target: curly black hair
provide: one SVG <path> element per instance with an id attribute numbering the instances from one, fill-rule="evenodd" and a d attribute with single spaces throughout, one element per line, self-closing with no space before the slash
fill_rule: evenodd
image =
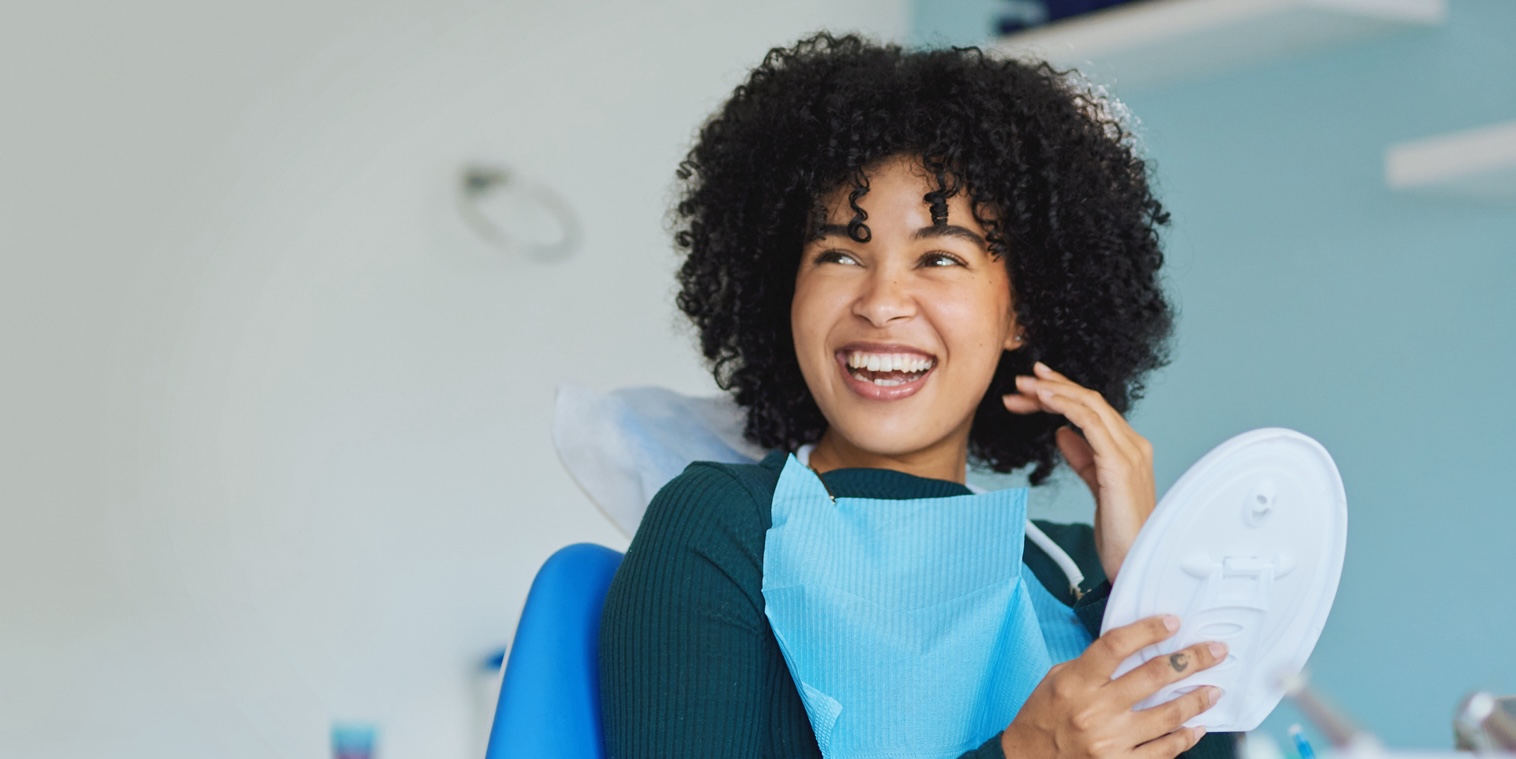
<path id="1" fill-rule="evenodd" d="M 1156 228 L 1169 222 L 1125 125 L 1110 113 L 1109 103 L 1067 71 L 987 55 L 975 48 L 916 50 L 821 32 L 786 48 L 775 48 L 702 128 L 692 149 L 677 169 L 681 195 L 671 217 L 676 244 L 683 254 L 677 303 L 698 329 L 699 345 L 717 381 L 746 411 L 745 437 L 763 447 L 789 449 L 818 440 L 828 425 L 801 377 L 789 317 L 801 249 L 825 220 L 820 199 L 848 184 L 855 214 L 848 235 L 862 243 L 870 234 L 855 201 L 867 192 L 866 170 L 893 155 L 917 156 L 936 179 L 937 189 L 924 196 L 936 224 L 946 224 L 946 198 L 965 191 L 992 253 L 1007 265 L 1026 347 L 1004 353 L 971 427 L 970 456 L 978 463 L 1002 473 L 1036 462 L 1029 481 L 1038 485 L 1052 472 L 1057 459 L 1053 432 L 1067 420 L 1050 414 L 1014 415 L 999 400 L 1038 359 L 1102 395 L 1123 414 L 1141 394 L 1143 374 L 1165 364 L 1173 317 L 1158 276 L 1163 257 Z"/>

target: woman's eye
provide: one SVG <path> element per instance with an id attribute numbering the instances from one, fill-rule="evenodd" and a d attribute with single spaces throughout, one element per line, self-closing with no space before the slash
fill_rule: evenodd
<path id="1" fill-rule="evenodd" d="M 850 255 L 842 251 L 836 250 L 828 250 L 822 252 L 816 256 L 815 261 L 817 264 L 828 263 L 835 263 L 845 265 L 859 265 L 858 261 Z"/>
<path id="2" fill-rule="evenodd" d="M 966 264 L 961 258 L 945 252 L 932 252 L 923 256 L 921 260 L 921 265 L 925 267 L 940 267 L 965 266 Z"/>

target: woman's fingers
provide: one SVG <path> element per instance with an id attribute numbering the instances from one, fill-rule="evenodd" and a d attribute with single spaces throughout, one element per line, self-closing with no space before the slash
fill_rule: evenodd
<path id="1" fill-rule="evenodd" d="M 1058 429 L 1056 433 L 1056 440 L 1060 451 L 1069 465 L 1094 492 L 1098 492 L 1098 482 L 1095 453 L 1089 442 L 1071 428 L 1066 426 Z"/>
<path id="2" fill-rule="evenodd" d="M 1004 395 L 1003 401 L 1010 412 L 1027 415 L 1038 411 L 1063 415 L 1088 435 L 1098 426 L 1117 433 L 1112 439 L 1118 449 L 1128 456 L 1140 455 L 1141 445 L 1134 445 L 1132 438 L 1139 438 L 1117 411 L 1112 408 L 1099 393 L 1076 384 L 1055 373 L 1047 376 L 1035 376 L 1021 375 L 1016 378 L 1017 393 Z M 1035 371 L 1043 375 L 1051 371 L 1039 362 Z"/>
<path id="3" fill-rule="evenodd" d="M 1139 736 L 1152 736 L 1143 745 L 1138 747 L 1139 754 L 1147 744 L 1157 743 L 1167 752 L 1169 744 L 1163 743 L 1176 734 L 1192 733 L 1193 738 L 1191 742 L 1173 753 L 1163 755 L 1165 759 L 1191 747 L 1203 733 L 1202 729 L 1189 730 L 1181 725 L 1215 705 L 1221 695 L 1220 689 L 1213 686 L 1204 686 L 1166 703 L 1136 713 L 1137 723 L 1136 730 Z"/>
<path id="4" fill-rule="evenodd" d="M 1168 759 L 1194 747 L 1206 733 L 1204 727 L 1181 727 L 1215 705 L 1222 695 L 1222 689 L 1208 685 L 1203 688 L 1197 688 L 1171 701 L 1137 712 L 1139 736 L 1145 733 L 1155 737 L 1141 744 L 1134 753 L 1150 759 Z"/>
<path id="5" fill-rule="evenodd" d="M 1039 361 L 1034 364 L 1033 371 L 1037 378 L 1056 389 L 1061 391 L 1095 411 L 1102 421 L 1114 429 L 1120 428 L 1130 431 L 1130 427 L 1126 423 L 1124 417 L 1112 407 L 1100 393 L 1077 383 Z"/>
<path id="6" fill-rule="evenodd" d="M 1218 642 L 1206 642 L 1187 647 L 1169 655 L 1155 658 L 1126 673 L 1112 682 L 1111 686 L 1118 694 L 1123 703 L 1133 706 L 1163 688 L 1213 666 L 1224 660 L 1227 654 L 1227 646 Z M 1187 714 L 1164 730 L 1170 729 L 1195 715 Z"/>
<path id="7" fill-rule="evenodd" d="M 1058 413 L 1043 403 L 1039 391 L 1048 385 L 1036 377 L 1028 375 L 1018 375 L 1015 379 L 1017 392 L 1001 396 L 1007 404 L 1007 408 L 1015 413 L 1030 413 L 1037 412 Z M 1016 407 L 1012 407 L 1012 402 L 1017 403 Z"/>
<path id="8" fill-rule="evenodd" d="M 1060 414 L 1072 403 L 1094 412 L 1094 416 L 1082 415 L 1087 422 L 1097 419 L 1106 425 L 1130 430 L 1125 421 L 1105 400 L 1099 393 L 1071 381 L 1038 362 L 1033 368 L 1037 376 L 1021 375 L 1014 378 L 1018 392 L 1001 396 L 1007 407 L 1013 413 L 1027 414 L 1041 411 Z"/>
<path id="9" fill-rule="evenodd" d="M 1092 444 L 1098 444 L 1095 437 L 1102 433 L 1111 442 L 1111 452 L 1119 452 L 1124 458 L 1135 459 L 1143 455 L 1139 437 L 1119 414 L 1096 392 L 1067 382 L 1051 382 L 1038 380 L 1035 392 L 1044 405 L 1067 418 L 1080 429 Z"/>
<path id="10" fill-rule="evenodd" d="M 1018 414 L 1028 414 L 1046 411 L 1041 402 L 1035 395 L 1018 393 L 1003 395 L 1003 401 L 1008 411 Z M 1020 384 L 1018 377 L 1018 386 Z"/>
<path id="11" fill-rule="evenodd" d="M 1017 382 L 1017 388 L 1043 395 L 1052 394 L 1067 398 L 1096 413 L 1092 416 L 1113 433 L 1113 438 L 1126 454 L 1140 454 L 1148 441 L 1138 434 L 1120 413 L 1098 392 L 1076 383 L 1039 361 L 1031 367 L 1035 378 L 1023 389 L 1022 383 Z M 1085 424 L 1079 424 L 1079 429 L 1085 429 Z"/>
<path id="12" fill-rule="evenodd" d="M 1181 727 L 1173 731 L 1139 746 L 1134 751 L 1135 759 L 1172 759 L 1181 753 L 1194 747 L 1205 734 L 1204 728 L 1185 728 Z"/>
<path id="13" fill-rule="evenodd" d="M 1171 615 L 1160 615 L 1139 620 L 1133 623 L 1109 630 L 1094 641 L 1076 661 L 1081 663 L 1087 675 L 1104 684 L 1114 682 L 1110 679 L 1122 662 L 1147 646 L 1153 645 L 1169 638 L 1179 629 L 1180 619 Z M 1129 703 L 1123 708 L 1130 709 L 1140 698 Z"/>
<path id="14" fill-rule="evenodd" d="M 1140 451 L 1110 427 L 1096 410 L 1064 389 L 1044 386 L 1038 389 L 1038 398 L 1046 408 L 1062 415 L 1081 430 L 1097 456 L 1112 456 L 1130 464 L 1140 463 Z M 1108 459 L 1109 463 L 1114 464 L 1114 460 Z"/>
<path id="15" fill-rule="evenodd" d="M 1155 739 L 1179 728 L 1185 723 L 1214 706 L 1222 695 L 1221 690 L 1213 686 L 1203 686 L 1163 704 L 1140 711 L 1135 714 L 1139 733 Z"/>

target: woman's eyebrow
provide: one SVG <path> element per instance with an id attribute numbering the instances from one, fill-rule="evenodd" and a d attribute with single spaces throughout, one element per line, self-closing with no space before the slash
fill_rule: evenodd
<path id="1" fill-rule="evenodd" d="M 978 234 L 966 228 L 956 225 L 947 224 L 939 226 L 929 226 L 918 229 L 912 237 L 916 240 L 944 237 L 957 237 L 971 242 L 987 250 L 987 244 L 984 238 Z"/>
<path id="2" fill-rule="evenodd" d="M 988 246 L 984 238 L 971 230 L 957 225 L 946 224 L 941 226 L 929 226 L 918 229 L 913 236 L 913 240 L 919 240 L 943 237 L 957 237 L 973 243 L 987 250 Z M 813 239 L 821 239 L 832 236 L 842 237 L 851 239 L 848 234 L 846 225 L 828 223 L 822 225 Z"/>
<path id="3" fill-rule="evenodd" d="M 820 226 L 816 233 L 811 239 L 818 240 L 832 236 L 838 236 L 851 239 L 847 232 L 847 226 L 833 223 L 828 223 Z"/>

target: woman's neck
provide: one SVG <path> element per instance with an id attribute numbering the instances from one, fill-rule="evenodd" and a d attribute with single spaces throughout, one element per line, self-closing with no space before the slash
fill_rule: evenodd
<path id="1" fill-rule="evenodd" d="M 869 451 L 857 446 L 829 428 L 816 444 L 810 455 L 809 466 L 819 473 L 848 468 L 869 468 L 893 470 L 920 477 L 962 483 L 966 482 L 967 450 L 967 435 L 959 440 L 955 435 L 926 449 L 900 454 L 889 454 Z"/>

